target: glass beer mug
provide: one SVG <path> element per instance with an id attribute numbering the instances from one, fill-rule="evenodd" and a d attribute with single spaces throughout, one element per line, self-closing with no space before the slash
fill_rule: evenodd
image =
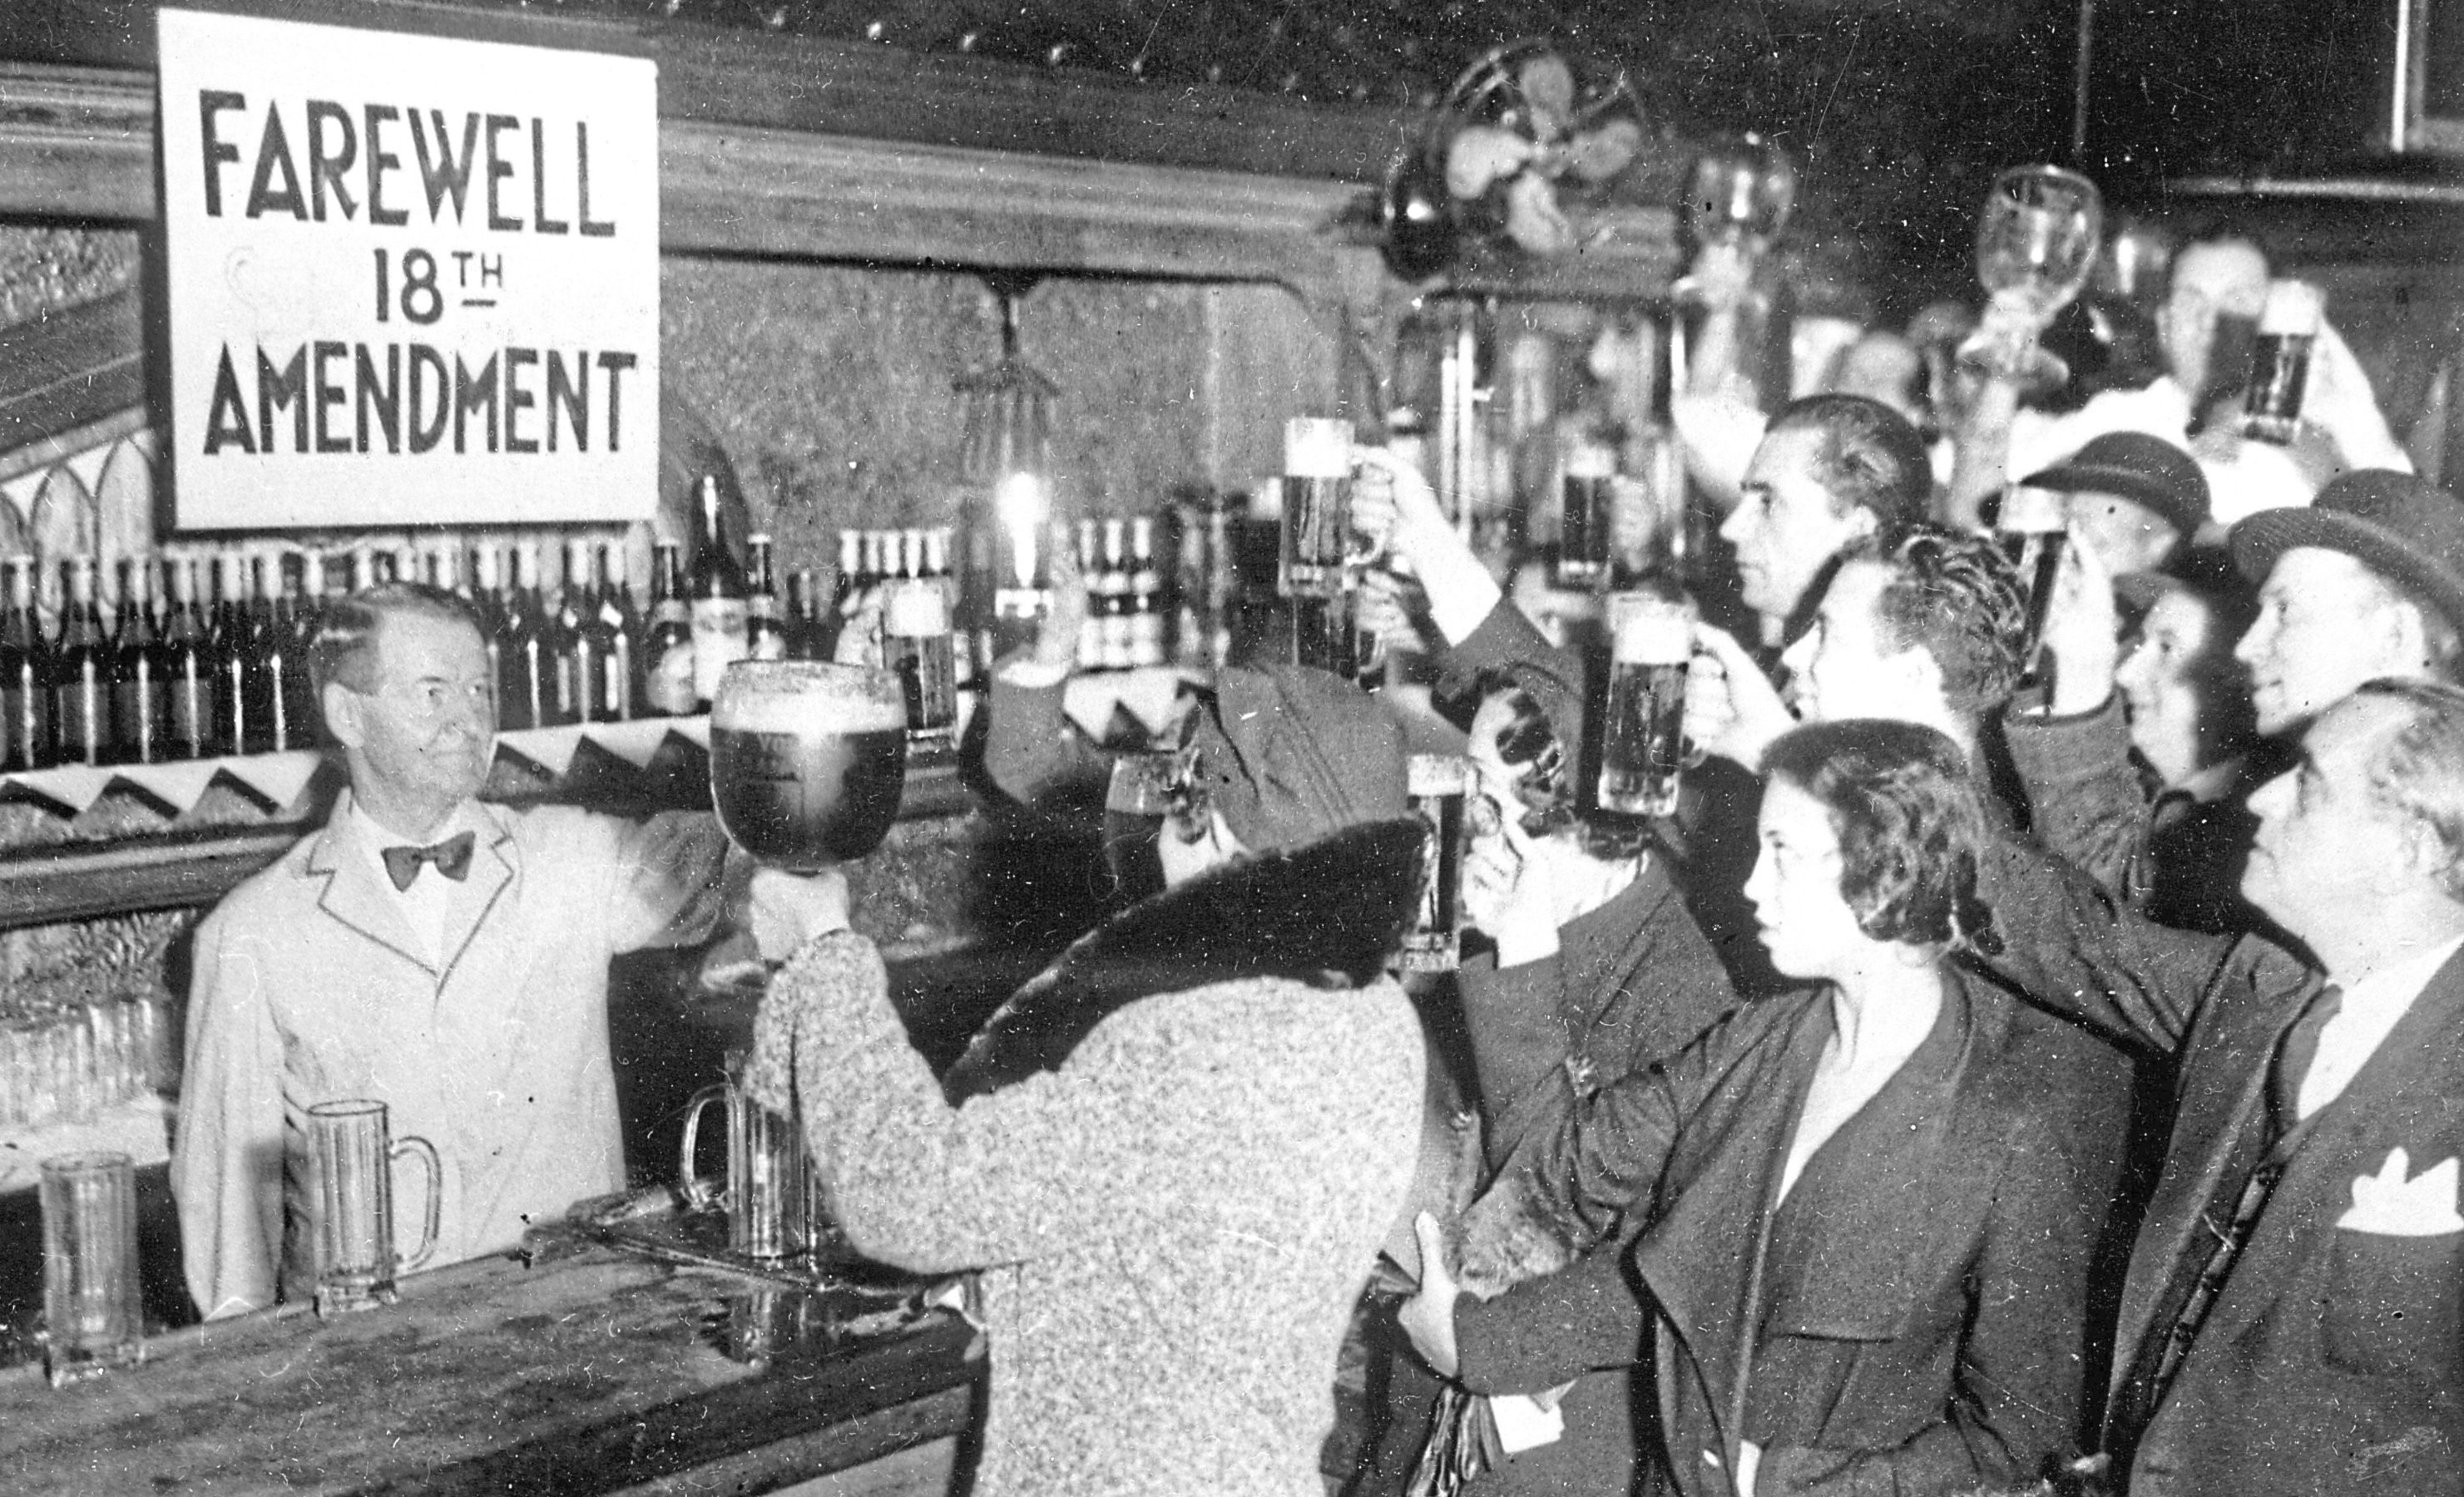
<path id="1" fill-rule="evenodd" d="M 1691 652 L 1693 611 L 1686 600 L 1655 591 L 1633 591 L 1610 595 L 1611 671 L 1602 733 L 1596 800 L 1600 810 L 1619 815 L 1666 817 L 1676 810 L 1682 761 L 1686 676 Z"/>
<path id="2" fill-rule="evenodd" d="M 1462 918 L 1462 870 L 1466 840 L 1465 803 L 1472 777 L 1471 762 L 1460 755 L 1414 753 L 1407 761 L 1407 792 L 1410 808 L 1428 828 L 1422 850 L 1422 881 L 1414 918 L 1404 934 L 1397 965 L 1406 974 L 1451 972 L 1459 965 Z"/>
<path id="3" fill-rule="evenodd" d="M 1383 547 L 1356 534 L 1351 518 L 1355 462 L 1352 423 L 1340 418 L 1296 417 L 1287 423 L 1281 499 L 1281 585 L 1286 595 L 1296 598 L 1329 596 L 1346 591 L 1358 570 L 1375 559 Z"/>
<path id="4" fill-rule="evenodd" d="M 415 1136 L 390 1137 L 388 1106 L 373 1099 L 348 1099 L 317 1104 L 308 1109 L 308 1138 L 317 1263 L 315 1308 L 320 1317 L 359 1310 L 396 1301 L 395 1275 L 423 1266 L 437 1244 L 443 1179 L 436 1152 L 427 1139 Z M 406 1153 L 420 1158 L 428 1173 L 423 1234 L 413 1251 L 403 1255 L 396 1246 L 392 1162 Z"/>
<path id="5" fill-rule="evenodd" d="M 679 1187 L 693 1209 L 723 1208 L 727 1214 L 729 1249 L 763 1263 L 775 1263 L 811 1251 L 824 1218 L 797 1121 L 762 1107 L 742 1084 L 746 1053 L 733 1050 L 727 1057 L 728 1080 L 700 1089 L 688 1103 L 680 1150 Z M 727 1133 L 727 1173 L 724 1187 L 715 1187 L 697 1174 L 695 1155 L 700 1122 L 708 1107 L 724 1105 Z"/>
<path id="6" fill-rule="evenodd" d="M 143 1350 L 136 1219 L 136 1184 L 133 1158 L 125 1153 L 91 1153 L 51 1156 L 40 1163 L 39 1196 L 43 1233 L 43 1325 L 40 1332 L 49 1382 L 55 1388 L 111 1367 L 142 1362 Z"/>

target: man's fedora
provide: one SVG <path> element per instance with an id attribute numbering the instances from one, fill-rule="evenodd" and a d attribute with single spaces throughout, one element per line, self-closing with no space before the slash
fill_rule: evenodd
<path id="1" fill-rule="evenodd" d="M 2164 517 L 2186 536 L 2194 534 L 2211 517 L 2211 488 L 2195 458 L 2180 445 L 2145 431 L 2110 432 L 2094 438 L 2064 462 L 2021 480 L 2023 486 L 2059 491 L 2111 494 L 2135 501 Z"/>
<path id="2" fill-rule="evenodd" d="M 2345 552 L 2434 608 L 2460 633 L 2464 633 L 2464 501 L 2417 476 L 2387 470 L 2352 471 L 2329 482 L 2308 506 L 2270 509 L 2246 517 L 2233 527 L 2228 539 L 2236 567 L 2255 583 L 2263 583 L 2277 561 L 2287 549 L 2313 547 Z"/>

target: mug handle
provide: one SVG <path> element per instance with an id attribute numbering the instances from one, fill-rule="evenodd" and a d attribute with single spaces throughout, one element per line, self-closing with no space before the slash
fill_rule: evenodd
<path id="1" fill-rule="evenodd" d="M 694 1092 L 687 1106 L 679 1157 L 679 1184 L 689 1209 L 708 1209 L 725 1193 L 711 1188 L 696 1175 L 695 1160 L 698 1126 L 703 1112 L 713 1102 L 724 1102 L 730 1092 L 726 1084 L 711 1084 Z"/>
<path id="2" fill-rule="evenodd" d="M 417 1248 L 407 1257 L 397 1253 L 396 1271 L 407 1272 L 420 1268 L 438 1245 L 441 1212 L 442 1185 L 441 1164 L 437 1153 L 429 1141 L 419 1135 L 407 1135 L 393 1141 L 388 1152 L 389 1160 L 407 1153 L 418 1156 L 426 1170 L 426 1206 L 423 1216 L 423 1231 Z"/>

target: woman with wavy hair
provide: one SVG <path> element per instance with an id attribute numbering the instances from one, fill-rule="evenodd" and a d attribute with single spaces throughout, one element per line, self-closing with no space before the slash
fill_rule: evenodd
<path id="1" fill-rule="evenodd" d="M 1996 944 L 1974 889 L 1985 819 L 1964 752 L 1938 732 L 1909 723 L 1845 719 L 1795 729 L 1769 748 L 1756 865 L 1746 891 L 1773 965 L 1804 987 L 1739 1010 L 1671 1060 L 1574 1101 L 1544 1146 L 1471 1211 L 1458 1252 L 1474 1291 L 1544 1263 L 1624 1278 L 1636 1292 L 1588 1302 L 1631 1307 L 1634 1337 L 1653 1353 L 1661 1446 L 1640 1486 L 1701 1497 L 1789 1493 L 1951 1493 L 2025 1486 L 2078 1448 L 2090 1337 L 2086 1282 L 2111 1192 L 2121 1123 L 2081 1077 L 2088 1038 L 1971 973 L 1964 954 Z M 1458 1287 L 1441 1262 L 1403 1317 L 1426 1358 L 1452 1371 Z M 1637 1218 L 1643 1223 L 1624 1254 L 1586 1253 Z M 1563 1299 L 1550 1273 L 1504 1292 Z"/>

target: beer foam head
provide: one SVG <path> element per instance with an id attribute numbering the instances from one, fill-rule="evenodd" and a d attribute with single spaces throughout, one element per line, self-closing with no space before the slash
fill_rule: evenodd
<path id="1" fill-rule="evenodd" d="M 946 596 L 936 583 L 922 581 L 894 585 L 890 591 L 884 609 L 884 628 L 887 633 L 900 637 L 923 639 L 948 634 L 951 630 Z"/>
<path id="2" fill-rule="evenodd" d="M 2317 285 L 2296 279 L 2279 279 L 2270 282 L 2259 322 L 2259 333 L 2265 336 L 2311 336 L 2317 333 L 2323 315 L 2323 295 Z"/>
<path id="3" fill-rule="evenodd" d="M 741 661 L 728 666 L 714 710 L 714 725 L 730 731 L 794 734 L 810 732 L 855 733 L 904 730 L 907 722 L 903 690 L 894 672 L 865 667 L 814 661 Z"/>
<path id="4" fill-rule="evenodd" d="M 1692 639 L 1692 609 L 1683 601 L 1645 591 L 1615 594 L 1610 601 L 1614 661 L 1622 663 L 1681 664 L 1690 659 Z"/>
<path id="5" fill-rule="evenodd" d="M 1344 478 L 1352 473 L 1352 427 L 1349 421 L 1337 418 L 1297 417 L 1287 420 L 1285 442 L 1285 473 L 1287 476 L 1306 478 Z"/>

